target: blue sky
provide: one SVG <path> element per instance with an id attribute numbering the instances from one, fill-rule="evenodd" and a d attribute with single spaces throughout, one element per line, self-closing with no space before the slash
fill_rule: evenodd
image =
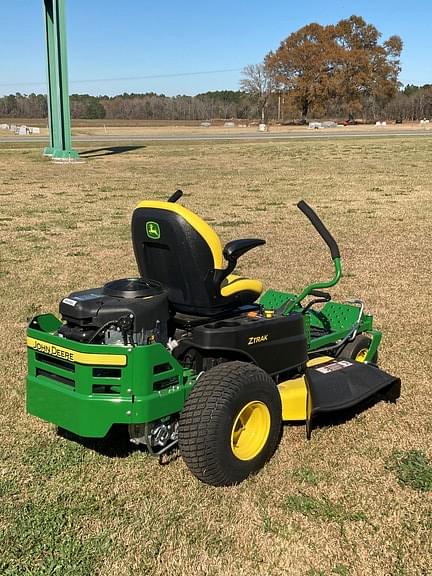
<path id="1" fill-rule="evenodd" d="M 250 0 L 205 2 L 192 0 L 158 2 L 145 0 L 66 0 L 70 91 L 95 95 L 153 91 L 170 95 L 200 93 L 208 90 L 239 89 L 240 69 L 246 65 L 261 62 L 267 52 L 278 47 L 279 43 L 292 32 L 313 20 L 322 24 L 333 23 L 352 14 L 361 15 L 381 31 L 384 39 L 393 34 L 399 34 L 404 42 L 401 82 L 418 84 L 432 83 L 432 0 L 374 0 L 353 1 L 345 0 L 310 0 L 306 3 L 277 0 Z M 42 0 L 2 0 L 1 5 L 0 36 L 0 95 L 18 92 L 46 92 L 45 53 Z"/>

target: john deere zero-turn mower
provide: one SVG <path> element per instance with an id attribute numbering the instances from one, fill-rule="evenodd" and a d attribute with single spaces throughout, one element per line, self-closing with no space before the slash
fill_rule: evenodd
<path id="1" fill-rule="evenodd" d="M 177 445 L 189 469 L 202 481 L 215 485 L 236 484 L 261 468 L 275 450 L 280 437 L 282 421 L 305 421 L 308 438 L 317 415 L 347 409 L 378 395 L 395 402 L 400 390 L 400 381 L 375 366 L 381 335 L 361 302 L 335 303 L 324 289 L 334 286 L 342 276 L 338 244 L 312 209 L 302 200 L 298 205 L 330 248 L 335 270 L 333 279 L 309 285 L 298 295 L 270 289 L 262 294 L 262 282 L 234 275 L 237 260 L 248 251 L 266 243 L 259 238 L 229 241 L 223 249 L 215 231 L 197 215 L 175 202 L 183 195 L 179 190 L 167 201 L 141 201 L 132 216 L 132 239 L 140 277 L 113 280 L 101 287 L 73 292 L 60 302 L 61 321 L 51 314 L 38 315 L 30 321 L 27 334 L 28 357 L 27 412 L 82 437 L 104 437 L 115 423 L 127 425 L 132 443 L 144 445 L 151 454 L 159 456 Z"/>

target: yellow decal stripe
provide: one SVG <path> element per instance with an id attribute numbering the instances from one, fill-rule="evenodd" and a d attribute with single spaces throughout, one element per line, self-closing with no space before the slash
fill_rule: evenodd
<path id="1" fill-rule="evenodd" d="M 27 346 L 39 352 L 53 356 L 63 360 L 81 364 L 90 365 L 124 366 L 127 364 L 127 356 L 118 354 L 114 355 L 107 354 L 87 353 L 80 352 L 55 345 L 29 337 L 27 337 Z"/>
<path id="2" fill-rule="evenodd" d="M 183 217 L 198 233 L 205 241 L 208 245 L 211 251 L 213 257 L 215 269 L 223 269 L 224 265 L 221 242 L 215 231 L 202 219 L 197 215 L 183 206 L 178 204 L 160 201 L 143 201 L 138 204 L 136 208 L 148 208 L 161 209 L 173 212 Z"/>

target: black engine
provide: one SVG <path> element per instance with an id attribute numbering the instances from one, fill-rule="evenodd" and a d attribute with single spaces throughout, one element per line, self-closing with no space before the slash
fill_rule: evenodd
<path id="1" fill-rule="evenodd" d="M 59 331 L 60 335 L 76 341 L 99 344 L 140 345 L 151 343 L 156 341 L 166 344 L 168 339 L 167 328 L 169 316 L 168 298 L 167 293 L 158 282 L 139 278 L 128 278 L 111 281 L 102 287 L 72 293 L 60 302 L 59 309 L 62 318 L 66 323 Z"/>

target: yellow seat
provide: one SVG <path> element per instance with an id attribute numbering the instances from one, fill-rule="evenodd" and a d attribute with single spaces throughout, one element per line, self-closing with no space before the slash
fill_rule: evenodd
<path id="1" fill-rule="evenodd" d="M 132 236 L 135 254 L 141 277 L 159 281 L 167 289 L 169 299 L 175 311 L 199 315 L 212 315 L 254 302 L 262 292 L 263 287 L 261 281 L 240 277 L 232 273 L 238 257 L 254 247 L 266 243 L 262 240 L 252 239 L 229 242 L 223 250 L 218 235 L 204 220 L 183 206 L 172 202 L 152 201 L 144 201 L 139 204 L 134 211 L 132 219 Z"/>
<path id="2" fill-rule="evenodd" d="M 229 274 L 221 286 L 221 295 L 224 297 L 232 296 L 232 295 L 245 290 L 253 292 L 257 294 L 257 298 L 262 293 L 263 289 L 263 285 L 261 281 L 254 279 L 245 278 L 238 276 L 234 274 Z"/>

